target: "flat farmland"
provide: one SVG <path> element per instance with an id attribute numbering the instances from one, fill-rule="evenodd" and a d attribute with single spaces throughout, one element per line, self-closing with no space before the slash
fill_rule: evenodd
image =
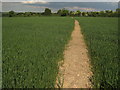
<path id="1" fill-rule="evenodd" d="M 118 74 L 120 69 L 119 67 L 118 52 L 118 18 L 90 17 L 73 17 L 75 18 L 67 17 L 45 17 L 8 17 L 2 18 L 2 37 L 3 35 L 2 42 L 2 87 L 5 88 L 54 88 L 54 87 L 56 83 L 56 78 L 59 72 L 59 68 L 58 63 L 62 60 L 64 60 L 64 56 L 63 52 L 65 51 L 65 47 L 69 42 L 69 41 L 73 39 L 71 38 L 72 32 L 74 29 L 74 24 L 75 20 L 78 20 L 81 28 L 79 29 L 81 30 L 85 40 L 86 45 L 87 43 L 88 54 L 89 56 L 91 69 L 93 73 L 93 75 L 90 79 L 91 83 L 92 83 L 92 87 L 101 88 L 118 88 L 119 86 L 119 82 L 120 82 Z M 79 65 L 76 61 L 75 64 Z M 74 62 L 71 59 L 70 62 Z M 72 82 L 74 86 L 74 84 L 76 82 Z M 79 57 L 76 56 L 74 59 Z M 85 63 L 84 60 L 81 62 Z M 73 55 L 71 54 L 70 58 Z M 83 45 L 80 43 L 79 41 L 80 45 Z M 75 48 L 77 51 L 78 49 Z M 73 50 L 75 52 L 74 48 Z"/>
<path id="2" fill-rule="evenodd" d="M 65 45 L 66 45 L 70 38 L 74 25 L 74 20 L 68 17 L 69 18 L 55 17 L 40 17 L 42 18 L 36 17 L 15 17 L 13 18 L 3 18 L 3 45 L 2 52 L 3 58 L 2 62 L 3 62 L 2 66 L 3 68 L 2 72 L 3 76 L 3 85 L 2 83 L 3 88 L 30 88 L 53 88 L 55 84 L 56 78 L 58 71 L 58 63 L 63 57 L 63 53 Z"/>
<path id="3" fill-rule="evenodd" d="M 89 53 L 91 59 L 91 63 L 93 68 L 92 67 L 93 73 L 92 81 L 94 86 L 94 87 L 101 88 L 118 88 L 119 86 L 119 82 L 120 82 L 118 73 L 120 69 L 119 67 L 118 50 L 118 18 L 109 18 L 95 17 L 97 18 L 89 17 L 84 17 L 80 18 L 76 18 L 79 22 L 82 28 L 82 32 L 83 34 L 88 47 Z"/>

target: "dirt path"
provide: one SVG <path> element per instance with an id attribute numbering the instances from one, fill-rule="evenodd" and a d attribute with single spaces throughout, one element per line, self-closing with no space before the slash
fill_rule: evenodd
<path id="1" fill-rule="evenodd" d="M 60 75 L 61 73 L 60 79 L 62 83 L 60 83 L 63 88 L 90 88 L 91 86 L 91 82 L 90 84 L 89 78 L 91 77 L 92 73 L 90 70 L 89 59 L 87 53 L 88 52 L 86 48 L 86 44 L 85 44 L 83 36 L 81 32 L 81 27 L 80 29 L 79 23 L 76 19 L 75 21 L 75 25 L 74 30 L 72 33 L 72 41 L 71 39 L 67 46 L 65 51 L 64 52 L 64 61 L 62 65 L 61 67 L 60 65 Z"/>

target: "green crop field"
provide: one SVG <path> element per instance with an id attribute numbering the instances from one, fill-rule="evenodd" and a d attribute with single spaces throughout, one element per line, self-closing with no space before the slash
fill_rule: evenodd
<path id="1" fill-rule="evenodd" d="M 3 88 L 13 88 L 11 87 L 18 88 L 35 88 L 50 88 L 54 87 L 58 70 L 58 63 L 63 57 L 63 51 L 65 46 L 70 38 L 70 36 L 74 26 L 74 20 L 70 18 L 54 17 L 25 17 L 16 17 L 12 18 L 3 18 L 3 46 L 2 50 L 3 60 L 2 59 L 3 65 L 2 63 L 3 68 L 2 72 L 3 78 L 3 85 L 2 83 Z"/>
<path id="2" fill-rule="evenodd" d="M 94 87 L 103 88 L 112 87 L 110 88 L 115 88 L 119 87 L 119 82 L 120 82 L 119 78 L 118 73 L 120 69 L 118 65 L 119 62 L 118 57 L 118 19 L 116 18 L 90 18 L 84 17 L 82 18 L 75 18 L 79 21 L 82 28 L 82 33 L 84 34 L 86 42 L 88 46 L 89 51 L 91 59 L 91 63 L 93 67 L 93 79 L 92 77 Z"/>
<path id="3" fill-rule="evenodd" d="M 63 59 L 63 53 L 65 45 L 67 44 L 70 39 L 71 33 L 73 31 L 74 25 L 74 19 L 77 19 L 80 23 L 85 40 L 88 47 L 91 64 L 92 65 L 93 77 L 90 79 L 95 87 L 100 88 L 106 88 L 108 87 L 115 88 L 119 87 L 119 82 L 120 82 L 119 78 L 118 73 L 120 69 L 118 65 L 119 62 L 118 57 L 118 20 L 117 18 L 113 18 L 91 17 L 76 17 L 73 19 L 69 17 L 15 17 L 11 18 L 7 17 L 3 19 L 3 26 L 2 32 L 3 36 L 2 43 L 2 68 L 3 66 L 2 75 L 2 87 L 5 88 L 26 88 L 53 88 L 55 84 L 58 71 L 58 62 Z"/>

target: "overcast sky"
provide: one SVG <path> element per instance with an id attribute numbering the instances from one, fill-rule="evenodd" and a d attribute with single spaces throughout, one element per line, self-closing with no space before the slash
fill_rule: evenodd
<path id="1" fill-rule="evenodd" d="M 11 10 L 20 11 L 28 11 L 26 10 L 33 11 L 39 11 L 39 9 L 44 10 L 45 6 L 40 7 L 42 6 L 29 6 L 31 5 L 28 6 L 24 4 L 34 4 L 36 2 L 41 2 L 41 4 L 45 4 L 49 2 L 119 2 L 119 0 L 0 0 L 0 1 L 5 2 L 22 2 L 22 3 L 17 5 L 16 3 L 15 5 L 15 3 L 11 5 L 11 4 L 6 5 L 4 4 L 2 8 L 4 9 L 2 10 L 9 11 L 11 8 Z M 93 5 L 90 7 L 81 7 L 83 8 L 80 7 L 81 5 L 78 7 L 77 5 L 77 9 L 82 9 L 80 10 L 85 9 L 89 10 L 87 9 L 92 10 L 97 8 L 91 8 Z M 68 7 L 66 6 L 69 10 L 69 8 L 71 9 L 72 8 L 76 8 L 76 6 L 69 7 L 69 6 L 68 4 Z M 52 9 L 54 10 L 57 8 L 55 7 Z M 1 4 L 0 3 L 0 8 L 1 8 Z M 111 5 L 110 7 L 112 7 Z M 21 5 L 23 6 L 20 6 Z M 109 7 L 108 8 L 109 10 Z M 0 10 L 1 12 L 1 9 Z"/>
<path id="2" fill-rule="evenodd" d="M 119 2 L 120 0 L 33 0 L 36 1 L 40 1 L 53 2 Z M 5 2 L 16 2 L 29 1 L 34 1 L 32 0 L 0 0 L 0 1 Z"/>

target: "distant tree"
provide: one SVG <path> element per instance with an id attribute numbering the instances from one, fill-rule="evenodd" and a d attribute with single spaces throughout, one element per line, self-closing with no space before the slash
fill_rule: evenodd
<path id="1" fill-rule="evenodd" d="M 16 16 L 20 16 L 23 17 L 24 15 L 25 14 L 21 12 L 16 14 L 18 15 Z"/>
<path id="2" fill-rule="evenodd" d="M 65 16 L 69 15 L 69 10 L 67 10 L 64 8 L 59 10 L 58 9 L 57 14 L 61 16 Z"/>
<path id="3" fill-rule="evenodd" d="M 92 13 L 91 12 L 87 12 L 87 15 L 91 17 L 92 15 Z"/>
<path id="4" fill-rule="evenodd" d="M 106 16 L 105 14 L 106 17 L 111 17 L 113 12 L 112 10 L 106 10 L 105 12 Z"/>
<path id="5" fill-rule="evenodd" d="M 70 11 L 69 15 L 71 16 L 75 16 L 75 12 L 74 11 Z"/>
<path id="6" fill-rule="evenodd" d="M 62 9 L 61 14 L 61 16 L 65 16 L 69 15 L 69 11 L 70 10 Z"/>
<path id="7" fill-rule="evenodd" d="M 61 15 L 62 10 L 61 9 L 56 12 L 58 13 L 56 14 Z"/>
<path id="8" fill-rule="evenodd" d="M 106 11 L 100 11 L 99 14 L 99 16 L 104 17 L 106 17 L 107 16 Z"/>
<path id="9" fill-rule="evenodd" d="M 11 17 L 15 16 L 15 12 L 13 11 L 9 11 L 9 17 Z"/>
<path id="10" fill-rule="evenodd" d="M 51 15 L 52 14 L 50 9 L 49 8 L 45 8 L 44 15 Z"/>
<path id="11" fill-rule="evenodd" d="M 116 17 L 120 16 L 120 8 L 117 8 L 116 11 L 108 10 L 102 11 L 98 11 L 84 12 L 78 11 L 80 10 L 74 11 L 70 11 L 64 8 L 57 11 L 57 13 L 52 13 L 50 9 L 49 8 L 45 8 L 45 11 L 43 12 L 38 12 L 40 13 L 36 12 L 24 12 L 26 13 L 22 12 L 18 12 L 20 13 L 12 11 L 6 12 L 2 12 L 2 16 L 4 17 L 8 17 L 21 16 L 27 17 L 32 16 L 42 16 L 47 15 L 56 16 L 60 15 L 58 16 L 83 16 L 98 17 Z"/>
<path id="12" fill-rule="evenodd" d="M 31 16 L 31 12 L 26 12 L 25 11 L 24 16 L 27 17 Z"/>
<path id="13" fill-rule="evenodd" d="M 84 12 L 82 12 L 82 16 L 86 16 L 86 13 Z"/>
<path id="14" fill-rule="evenodd" d="M 75 13 L 75 16 L 81 16 L 81 13 L 78 9 Z"/>

